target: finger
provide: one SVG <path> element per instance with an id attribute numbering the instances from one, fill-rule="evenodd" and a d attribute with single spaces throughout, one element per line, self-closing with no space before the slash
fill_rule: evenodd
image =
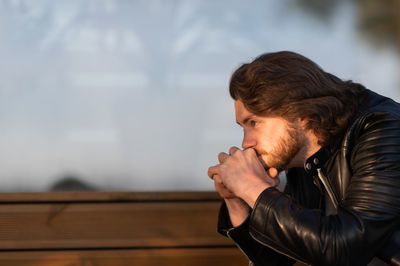
<path id="1" fill-rule="evenodd" d="M 223 184 L 222 180 L 219 175 L 214 175 L 214 186 L 218 192 L 219 192 L 221 196 L 225 197 L 227 195 L 232 194 L 234 194 Z M 223 196 L 224 194 L 225 196 Z M 229 195 L 231 196 L 233 195 Z"/>
<path id="2" fill-rule="evenodd" d="M 229 149 L 229 154 L 232 155 L 237 151 L 240 150 L 240 149 L 234 146 Z"/>
<path id="3" fill-rule="evenodd" d="M 216 190 L 222 198 L 227 198 L 225 199 L 234 198 L 237 196 L 229 190 L 221 183 L 214 182 L 214 185 Z"/>
<path id="4" fill-rule="evenodd" d="M 219 165 L 214 166 L 210 167 L 208 169 L 208 175 L 212 180 L 213 178 L 213 176 L 218 174 L 219 172 Z"/>
<path id="5" fill-rule="evenodd" d="M 244 152 L 249 153 L 255 153 L 253 154 L 257 155 L 257 153 L 255 149 L 253 148 L 248 148 L 244 150 Z"/>
<path id="6" fill-rule="evenodd" d="M 218 154 L 218 159 L 220 163 L 224 163 L 225 161 L 229 156 L 229 155 L 223 152 L 222 152 Z"/>
<path id="7" fill-rule="evenodd" d="M 275 178 L 278 176 L 278 170 L 275 168 L 270 168 L 267 170 L 267 174 L 268 173 L 270 177 Z"/>
<path id="8" fill-rule="evenodd" d="M 217 174 L 216 174 L 213 176 L 214 184 L 218 184 L 223 185 L 222 181 L 219 175 Z"/>

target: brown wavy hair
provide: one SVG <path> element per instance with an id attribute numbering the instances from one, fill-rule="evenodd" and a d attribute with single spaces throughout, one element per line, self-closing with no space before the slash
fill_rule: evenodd
<path id="1" fill-rule="evenodd" d="M 335 76 L 322 70 L 318 65 L 309 59 L 297 53 L 286 51 L 263 54 L 250 63 L 241 65 L 233 74 L 230 81 L 230 95 L 235 100 L 241 100 L 248 111 L 259 116 L 277 116 L 282 117 L 289 121 L 293 121 L 299 118 L 306 120 L 306 128 L 312 130 L 317 137 L 320 145 L 326 145 L 343 133 L 358 107 L 358 102 L 361 95 L 366 88 L 360 84 L 342 80 Z"/>

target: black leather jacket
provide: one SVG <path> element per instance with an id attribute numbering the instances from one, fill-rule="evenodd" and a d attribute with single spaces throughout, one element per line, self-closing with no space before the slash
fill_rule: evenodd
<path id="1" fill-rule="evenodd" d="M 248 219 L 240 226 L 232 228 L 225 204 L 221 207 L 218 224 L 218 231 L 222 234 L 230 237 L 255 265 L 292 265 L 295 260 L 314 265 L 366 265 L 376 256 L 394 264 L 400 250 L 399 238 L 400 212 L 400 104 L 366 89 L 356 114 L 342 138 L 329 146 L 323 148 L 306 160 L 304 168 L 292 169 L 287 172 L 287 185 L 283 193 L 274 188 L 268 188 L 260 195 Z"/>

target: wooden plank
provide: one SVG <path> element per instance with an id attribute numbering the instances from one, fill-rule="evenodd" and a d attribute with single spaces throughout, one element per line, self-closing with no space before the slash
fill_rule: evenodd
<path id="1" fill-rule="evenodd" d="M 216 221 L 220 202 L 215 202 L 130 202 L 125 203 L 110 203 L 40 204 L 0 204 L 0 249 L 4 250 L 27 249 L 61 249 L 131 247 L 178 247 L 201 246 L 221 246 L 232 245 L 232 242 L 216 233 Z"/>
<path id="2" fill-rule="evenodd" d="M 139 250 L 112 250 L 56 251 L 14 252 L 0 252 L 0 265 L 27 266 L 122 266 L 130 266 L 134 265 L 147 266 L 161 265 L 170 266 L 182 265 L 195 266 L 223 265 L 238 266 L 243 266 L 248 264 L 247 258 L 237 248 L 215 248 L 211 249 L 197 248 L 195 249 L 157 249 Z"/>
<path id="3" fill-rule="evenodd" d="M 0 193 L 0 203 L 24 203 L 31 202 L 29 203 L 50 202 L 120 202 L 139 201 L 137 202 L 146 201 L 219 201 L 220 198 L 216 192 L 170 192 L 112 192 L 90 191 L 70 191 L 68 192 L 43 192 L 21 193 Z"/>

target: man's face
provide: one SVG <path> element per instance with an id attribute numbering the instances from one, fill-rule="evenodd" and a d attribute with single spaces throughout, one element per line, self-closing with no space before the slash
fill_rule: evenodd
<path id="1" fill-rule="evenodd" d="M 261 117 L 253 114 L 246 109 L 242 101 L 236 99 L 235 104 L 236 119 L 238 124 L 243 128 L 244 132 L 242 145 L 243 149 L 254 148 L 266 167 L 272 167 L 280 169 L 285 169 L 298 165 L 292 165 L 297 162 L 296 157 L 304 145 L 305 141 L 305 136 L 299 123 L 290 123 L 286 120 L 280 117 Z"/>

